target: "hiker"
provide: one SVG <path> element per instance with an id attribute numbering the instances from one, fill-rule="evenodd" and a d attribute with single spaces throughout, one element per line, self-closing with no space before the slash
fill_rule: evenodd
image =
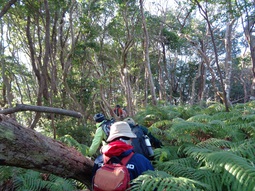
<path id="1" fill-rule="evenodd" d="M 122 110 L 123 116 L 122 114 L 123 118 L 129 117 L 128 116 L 128 115 L 126 110 L 123 106 Z"/>
<path id="2" fill-rule="evenodd" d="M 136 138 L 136 135 L 132 132 L 130 127 L 128 123 L 123 121 L 118 121 L 120 122 L 116 122 L 111 126 L 110 130 L 110 134 L 107 140 L 108 144 L 102 147 L 101 151 L 102 153 L 95 161 L 93 171 L 93 176 L 94 176 L 96 172 L 106 161 L 111 160 L 112 163 L 120 163 L 120 162 L 123 158 L 128 157 L 132 152 L 133 154 L 131 158 L 127 161 L 126 166 L 128 170 L 130 178 L 130 180 L 133 180 L 144 172 L 148 170 L 154 170 L 154 169 L 151 163 L 147 158 L 142 155 L 138 153 L 133 153 L 133 147 L 131 144 L 133 138 Z"/>
<path id="3" fill-rule="evenodd" d="M 96 128 L 97 128 L 91 145 L 89 149 L 88 154 L 89 156 L 93 156 L 97 151 L 101 144 L 104 145 L 106 144 L 106 141 L 105 141 L 107 138 L 105 133 L 101 127 L 102 125 L 106 120 L 105 116 L 103 114 L 99 113 L 98 113 L 94 115 L 93 119 L 95 120 L 96 124 Z"/>
<path id="4" fill-rule="evenodd" d="M 115 114 L 121 119 L 125 118 L 123 116 L 123 111 L 120 106 L 121 105 L 116 105 L 116 106 L 113 111 L 114 111 Z"/>
<path id="5" fill-rule="evenodd" d="M 137 138 L 133 139 L 132 144 L 133 147 L 135 152 L 142 154 L 148 158 L 149 159 L 153 159 L 153 152 L 152 147 L 157 148 L 159 148 L 163 146 L 162 142 L 155 137 L 149 132 L 147 128 L 137 124 L 135 122 L 131 117 L 124 119 L 129 125 L 133 133 L 137 134 Z M 148 143 L 146 143 L 147 139 L 146 141 L 147 138 L 149 140 L 149 145 L 147 145 Z M 151 142 L 151 146 L 150 144 Z"/>

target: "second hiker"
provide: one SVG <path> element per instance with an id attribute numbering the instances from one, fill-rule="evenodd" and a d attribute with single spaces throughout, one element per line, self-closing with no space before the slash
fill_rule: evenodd
<path id="1" fill-rule="evenodd" d="M 95 117 L 93 117 L 96 123 L 96 128 L 97 128 L 91 145 L 89 149 L 88 154 L 89 156 L 93 156 L 97 151 L 101 145 L 106 145 L 106 140 L 108 136 L 109 130 L 109 126 L 115 121 L 113 120 L 107 120 L 103 114 L 99 113 L 98 113 L 93 116 Z"/>
<path id="2" fill-rule="evenodd" d="M 133 139 L 137 136 L 132 132 L 130 127 L 127 122 L 121 121 L 113 123 L 113 124 L 110 129 L 110 134 L 107 140 L 107 142 L 110 144 L 103 146 L 101 150 L 103 155 L 99 156 L 95 161 L 94 165 L 93 174 L 97 173 L 95 172 L 105 163 L 102 161 L 106 161 L 111 160 L 113 164 L 114 163 L 118 163 L 124 158 L 130 155 L 133 151 L 133 147 L 131 144 Z M 138 153 L 134 153 L 132 157 L 130 158 L 126 164 L 126 166 L 128 170 L 130 178 L 130 180 L 133 180 L 144 172 L 148 170 L 154 170 L 154 169 L 151 163 L 147 158 L 142 155 Z M 102 183 L 107 183 L 106 181 L 102 181 Z"/>

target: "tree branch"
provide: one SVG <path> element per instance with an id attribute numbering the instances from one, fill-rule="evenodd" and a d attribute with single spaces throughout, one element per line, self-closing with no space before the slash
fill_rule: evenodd
<path id="1" fill-rule="evenodd" d="M 78 112 L 57 108 L 48 107 L 44 106 L 36 106 L 21 104 L 16 104 L 16 107 L 2 110 L 0 110 L 0 114 L 9 114 L 21 111 L 34 111 L 38 112 L 53 113 L 58 114 L 65 115 L 78 118 L 80 118 L 83 116 Z"/>
<path id="2" fill-rule="evenodd" d="M 4 16 L 5 12 L 6 14 L 7 12 L 11 7 L 11 6 L 17 2 L 17 0 L 12 0 L 10 1 L 4 5 L 0 13 L 0 19 Z"/>

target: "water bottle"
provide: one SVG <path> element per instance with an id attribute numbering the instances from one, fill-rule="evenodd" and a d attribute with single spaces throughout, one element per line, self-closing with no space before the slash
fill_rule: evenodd
<path id="1" fill-rule="evenodd" d="M 146 145 L 148 149 L 149 155 L 149 157 L 153 156 L 154 154 L 150 141 L 149 137 L 146 135 L 144 135 Z"/>

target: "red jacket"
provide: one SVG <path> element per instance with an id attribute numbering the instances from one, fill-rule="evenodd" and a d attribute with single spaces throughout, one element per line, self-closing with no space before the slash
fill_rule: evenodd
<path id="1" fill-rule="evenodd" d="M 123 116 L 123 112 L 121 108 L 114 108 L 114 112 L 116 115 L 120 117 L 121 116 Z"/>

